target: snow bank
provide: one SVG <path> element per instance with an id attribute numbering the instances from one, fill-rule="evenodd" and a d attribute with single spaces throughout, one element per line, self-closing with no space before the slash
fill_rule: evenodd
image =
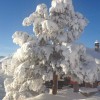
<path id="1" fill-rule="evenodd" d="M 66 100 L 66 97 L 65 96 L 61 96 L 57 95 L 56 96 L 49 94 L 40 94 L 40 95 L 33 98 L 27 99 L 25 100 Z"/>
<path id="2" fill-rule="evenodd" d="M 85 100 L 86 96 L 85 98 L 82 94 L 73 92 L 73 89 L 66 89 L 58 91 L 57 95 L 48 94 L 46 93 L 47 94 L 42 94 L 37 96 L 33 98 L 25 99 L 28 100 L 73 100 L 84 99 Z"/>
<path id="3" fill-rule="evenodd" d="M 73 92 L 73 89 L 63 89 L 65 90 L 58 91 L 58 94 L 54 96 L 55 95 L 47 94 L 41 94 L 33 98 L 25 99 L 28 100 L 100 100 L 100 99 L 99 95 L 88 98 L 87 98 L 80 93 L 77 93 Z M 91 90 L 89 89 L 88 89 L 89 91 Z"/>
<path id="4" fill-rule="evenodd" d="M 98 91 L 97 88 L 80 88 L 79 91 L 83 93 L 84 93 L 97 92 Z"/>
<path id="5" fill-rule="evenodd" d="M 100 98 L 98 97 L 93 97 L 93 98 L 81 99 L 73 99 L 76 100 L 100 100 Z"/>

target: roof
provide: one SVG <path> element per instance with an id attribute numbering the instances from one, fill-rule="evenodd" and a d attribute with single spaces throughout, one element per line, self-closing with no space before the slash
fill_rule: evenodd
<path id="1" fill-rule="evenodd" d="M 98 39 L 97 41 L 96 39 L 95 43 L 99 43 Z"/>

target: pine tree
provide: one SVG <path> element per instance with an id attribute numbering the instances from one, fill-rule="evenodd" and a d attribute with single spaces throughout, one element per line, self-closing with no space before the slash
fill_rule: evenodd
<path id="1" fill-rule="evenodd" d="M 51 2 L 51 6 L 48 13 L 48 11 L 47 7 L 45 4 L 41 4 L 36 7 L 36 11 L 31 14 L 23 20 L 23 26 L 28 26 L 33 25 L 33 27 L 34 37 L 30 36 L 29 34 L 25 32 L 17 31 L 13 34 L 12 39 L 13 37 L 13 42 L 19 45 L 20 47 L 14 54 L 12 58 L 11 64 L 11 68 L 10 66 L 12 72 L 10 74 L 13 78 L 6 79 L 5 82 L 6 95 L 3 100 L 17 100 L 22 97 L 22 96 L 26 98 L 31 97 L 35 94 L 41 93 L 46 91 L 46 87 L 44 85 L 45 81 L 49 81 L 53 79 L 54 76 L 54 81 L 53 94 L 57 94 L 57 75 L 60 75 L 64 71 L 65 75 L 71 77 L 71 79 L 78 82 L 78 83 L 82 83 L 84 81 L 93 83 L 96 79 L 97 76 L 96 71 L 96 64 L 94 59 L 88 55 L 86 54 L 86 50 L 84 46 L 80 44 L 75 44 L 74 41 L 78 39 L 83 31 L 85 27 L 87 24 L 87 20 L 81 13 L 77 12 L 76 13 L 72 4 L 72 0 L 52 0 Z"/>

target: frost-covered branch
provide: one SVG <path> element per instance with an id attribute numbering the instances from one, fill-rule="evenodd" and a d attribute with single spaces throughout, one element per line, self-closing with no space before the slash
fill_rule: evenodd
<path id="1" fill-rule="evenodd" d="M 74 44 L 73 42 L 77 39 L 78 39 L 87 24 L 87 20 L 81 13 L 75 12 L 72 2 L 72 0 L 52 0 L 51 2 L 51 6 L 49 9 L 49 13 L 47 7 L 45 4 L 41 4 L 37 6 L 35 11 L 27 17 L 22 22 L 23 26 L 28 26 L 33 25 L 33 31 L 35 34 L 35 38 L 29 35 L 28 33 L 19 31 L 15 32 L 12 37 L 13 38 L 13 42 L 19 45 L 20 47 L 14 54 L 12 58 L 9 62 L 5 62 L 3 65 L 6 74 L 10 73 L 11 71 L 11 77 L 5 81 L 6 97 L 2 100 L 17 100 L 22 97 L 24 98 L 33 96 L 46 91 L 44 85 L 45 81 L 49 81 L 52 80 L 53 76 L 53 71 L 55 71 L 59 76 L 62 72 L 63 73 L 69 76 L 74 80 L 80 83 L 84 81 L 93 83 L 97 78 L 97 66 L 94 59 L 86 53 L 86 50 L 84 46 L 79 44 Z"/>

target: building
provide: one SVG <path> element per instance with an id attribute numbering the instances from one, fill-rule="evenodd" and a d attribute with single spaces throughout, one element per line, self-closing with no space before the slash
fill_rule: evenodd
<path id="1" fill-rule="evenodd" d="M 97 39 L 95 42 L 95 51 L 100 51 L 100 47 L 99 49 L 100 46 L 100 44 Z"/>

